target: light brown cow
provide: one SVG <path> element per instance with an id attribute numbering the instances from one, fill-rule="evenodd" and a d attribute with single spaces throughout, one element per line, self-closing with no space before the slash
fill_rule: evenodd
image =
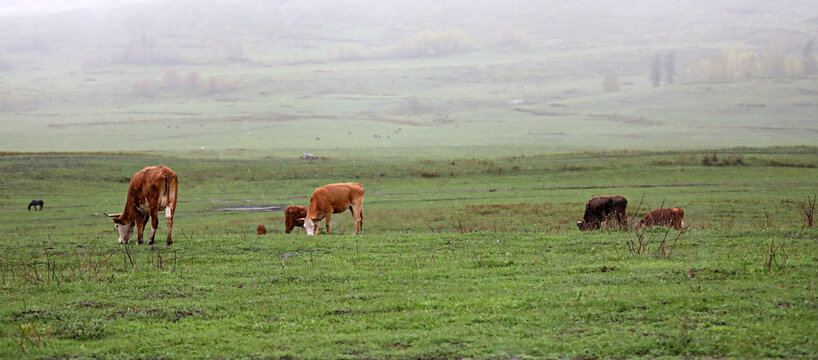
<path id="1" fill-rule="evenodd" d="M 364 193 L 364 189 L 362 185 L 357 183 L 340 183 L 326 185 L 315 190 L 311 197 L 307 214 L 303 220 L 305 229 L 308 235 L 313 235 L 317 232 L 318 226 L 317 222 L 326 218 L 326 233 L 330 235 L 330 229 L 331 217 L 333 213 L 341 213 L 349 209 L 352 213 L 355 223 L 354 234 L 358 234 L 362 226 L 362 204 Z"/>
<path id="2" fill-rule="evenodd" d="M 172 231 L 173 221 L 177 200 L 178 179 L 176 174 L 166 166 L 161 165 L 145 168 L 135 174 L 130 181 L 124 211 L 118 214 L 105 214 L 112 218 L 119 233 L 119 243 L 127 244 L 132 237 L 135 224 L 138 231 L 138 244 L 143 244 L 143 231 L 150 217 L 151 221 L 151 234 L 148 244 L 153 244 L 158 222 L 157 212 L 164 210 L 168 229 L 167 240 L 167 245 L 172 245 Z"/>
<path id="3" fill-rule="evenodd" d="M 681 230 L 684 226 L 684 211 L 678 207 L 674 207 L 672 208 L 662 208 L 651 211 L 639 223 L 638 227 L 661 226 L 667 226 L 672 227 L 677 230 Z"/>
<path id="4" fill-rule="evenodd" d="M 303 227 L 304 223 L 304 218 L 307 216 L 308 208 L 304 206 L 293 205 L 286 208 L 284 212 L 285 220 L 285 233 L 289 234 L 296 227 Z"/>

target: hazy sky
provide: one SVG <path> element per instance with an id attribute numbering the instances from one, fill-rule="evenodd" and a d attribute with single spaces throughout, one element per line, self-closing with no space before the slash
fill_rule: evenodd
<path id="1" fill-rule="evenodd" d="M 128 3 L 143 2 L 149 0 L 4 0 L 0 2 L 0 16 L 12 16 L 53 13 L 70 10 L 94 7 L 102 7 L 114 5 L 120 5 Z"/>

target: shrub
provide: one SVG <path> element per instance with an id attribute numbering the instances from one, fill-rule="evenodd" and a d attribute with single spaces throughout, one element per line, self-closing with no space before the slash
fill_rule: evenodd
<path id="1" fill-rule="evenodd" d="M 604 74 L 603 81 L 603 90 L 607 93 L 616 92 L 620 90 L 619 80 L 617 75 L 615 71 L 610 71 Z"/>
<path id="2" fill-rule="evenodd" d="M 188 74 L 188 75 L 185 80 L 185 86 L 189 89 L 198 89 L 200 86 L 200 77 L 198 72 L 194 71 L 193 71 Z"/>
<path id="3" fill-rule="evenodd" d="M 814 214 L 816 202 L 816 195 L 811 198 L 807 197 L 807 200 L 798 203 L 800 213 L 802 222 L 806 227 L 814 227 Z"/>
<path id="4" fill-rule="evenodd" d="M 166 87 L 170 87 L 175 88 L 179 86 L 181 82 L 180 78 L 177 71 L 172 69 L 165 70 L 163 77 L 163 83 Z"/>
<path id="5" fill-rule="evenodd" d="M 156 88 L 153 81 L 147 78 L 143 78 L 136 81 L 134 84 L 132 89 L 133 93 L 139 96 L 144 96 L 148 97 L 156 95 Z"/>
<path id="6" fill-rule="evenodd" d="M 232 91 L 239 87 L 239 81 L 228 81 L 225 77 L 219 76 L 210 76 L 208 81 L 204 88 L 204 92 L 209 94 L 218 93 L 224 93 Z"/>
<path id="7" fill-rule="evenodd" d="M 331 55 L 332 58 L 338 61 L 350 61 L 363 60 L 364 56 L 363 50 L 361 46 L 356 44 L 346 44 L 341 46 L 335 51 Z"/>
<path id="8" fill-rule="evenodd" d="M 463 52 L 473 48 L 473 42 L 465 33 L 457 29 L 451 29 L 443 31 L 431 31 L 427 30 L 414 35 L 404 42 L 402 48 L 402 52 L 407 56 L 435 56 Z"/>
<path id="9" fill-rule="evenodd" d="M 508 28 L 504 28 L 500 33 L 499 38 L 499 45 L 504 46 L 514 47 L 520 49 L 526 49 L 530 47 L 531 39 L 529 35 L 522 31 Z"/>
<path id="10" fill-rule="evenodd" d="M 715 153 L 711 155 L 705 155 L 702 160 L 702 166 L 736 166 L 745 165 L 744 161 L 743 156 L 739 155 L 731 155 L 725 158 L 719 158 Z"/>

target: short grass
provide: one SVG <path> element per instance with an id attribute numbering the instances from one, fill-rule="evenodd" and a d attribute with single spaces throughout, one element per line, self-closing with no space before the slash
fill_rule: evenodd
<path id="1" fill-rule="evenodd" d="M 136 154 L 5 154 L 0 158 L 2 227 L 0 326 L 0 357 L 11 358 L 466 358 L 759 357 L 814 358 L 818 352 L 813 333 L 817 323 L 815 285 L 818 233 L 801 225 L 797 204 L 818 189 L 815 147 L 675 152 L 620 152 L 478 158 L 401 158 L 389 159 L 333 158 L 311 162 L 277 158 L 241 160 L 181 157 L 165 158 Z M 121 210 L 128 178 L 142 166 L 161 163 L 171 166 L 181 177 L 174 246 L 119 245 L 109 219 L 101 213 Z M 219 210 L 232 206 L 305 204 L 314 187 L 337 181 L 360 181 L 366 188 L 363 233 L 351 237 L 349 214 L 335 216 L 334 234 L 306 238 L 301 229 L 285 236 L 281 214 Z M 663 205 L 684 207 L 690 228 L 675 241 L 677 232 L 658 228 L 647 230 L 648 253 L 639 256 L 628 249 L 639 234 L 632 231 L 578 232 L 575 225 L 589 196 L 614 193 L 627 196 L 633 216 Z M 45 211 L 27 212 L 25 205 L 33 198 L 45 199 Z M 715 152 L 725 166 L 702 166 L 702 158 Z M 265 224 L 272 234 L 255 236 L 257 224 Z M 157 239 L 163 244 L 165 225 L 161 221 Z"/>

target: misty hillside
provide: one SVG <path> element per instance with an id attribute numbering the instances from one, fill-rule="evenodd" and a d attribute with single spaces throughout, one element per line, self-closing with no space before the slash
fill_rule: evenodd
<path id="1" fill-rule="evenodd" d="M 764 1 L 717 2 L 707 1 L 634 1 L 630 2 L 562 1 L 553 2 L 432 0 L 383 2 L 379 1 L 208 1 L 185 0 L 181 1 L 141 1 L 121 5 L 105 4 L 51 14 L 6 16 L 0 24 L 0 41 L 6 66 L 14 65 L 15 52 L 30 51 L 76 56 L 85 59 L 109 56 L 117 50 L 146 37 L 172 58 L 164 60 L 185 63 L 201 63 L 212 59 L 202 56 L 202 52 L 220 52 L 225 47 L 242 45 L 242 59 L 263 61 L 267 59 L 319 58 L 325 55 L 326 43 L 360 46 L 366 56 L 393 56 L 400 44 L 413 34 L 425 30 L 459 29 L 472 39 L 476 50 L 491 48 L 499 42 L 502 30 L 511 29 L 525 33 L 529 38 L 528 51 L 559 52 L 578 48 L 601 51 L 614 51 L 621 45 L 655 48 L 702 48 L 716 50 L 720 44 L 738 41 L 763 49 L 798 50 L 818 33 L 818 4 L 807 1 L 768 2 Z"/>
<path id="2" fill-rule="evenodd" d="M 35 133 L 55 139 L 44 147 L 51 150 L 103 149 L 146 150 L 179 146 L 183 148 L 301 148 L 304 144 L 293 139 L 315 139 L 308 148 L 323 148 L 506 145 L 534 146 L 540 151 L 612 146 L 603 139 L 626 135 L 636 140 L 626 146 L 678 147 L 755 144 L 760 136 L 771 144 L 805 143 L 800 138 L 817 131 L 813 117 L 818 69 L 813 40 L 818 36 L 818 3 L 806 1 L 638 1 L 614 3 L 583 0 L 554 2 L 434 0 L 404 1 L 149 1 L 55 1 L 37 2 L 10 1 L 0 6 L 0 120 L 6 130 L 3 149 L 33 149 L 21 139 Z M 169 133 L 161 139 L 136 144 L 123 135 L 148 128 Z M 682 126 L 684 142 L 673 142 Z M 739 136 L 725 143 L 723 136 Z"/>

